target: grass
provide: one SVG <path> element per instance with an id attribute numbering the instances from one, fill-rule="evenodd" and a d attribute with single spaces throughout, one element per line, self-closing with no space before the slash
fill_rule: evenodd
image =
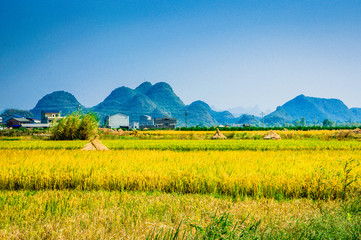
<path id="1" fill-rule="evenodd" d="M 13 239 L 124 239 L 164 239 L 168 236 L 174 236 L 178 230 L 179 239 L 209 239 L 223 231 L 224 239 L 234 239 L 232 235 L 251 239 L 280 238 L 286 239 L 295 238 L 320 239 L 324 238 L 345 239 L 358 239 L 361 235 L 361 213 L 356 200 L 340 201 L 317 201 L 302 199 L 287 201 L 278 201 L 271 199 L 246 199 L 242 201 L 236 201 L 229 197 L 217 198 L 207 195 L 194 195 L 134 192 L 82 191 L 75 190 L 71 191 L 0 191 L 0 238 Z"/>

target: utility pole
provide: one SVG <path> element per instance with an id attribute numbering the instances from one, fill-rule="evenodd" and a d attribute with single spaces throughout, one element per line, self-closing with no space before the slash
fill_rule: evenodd
<path id="1" fill-rule="evenodd" d="M 188 114 L 186 109 L 185 112 L 185 119 L 186 129 L 187 127 L 187 118 Z"/>
<path id="2" fill-rule="evenodd" d="M 262 120 L 263 124 L 263 128 L 265 128 L 264 120 L 264 116 L 265 116 L 264 112 L 261 112 Z"/>

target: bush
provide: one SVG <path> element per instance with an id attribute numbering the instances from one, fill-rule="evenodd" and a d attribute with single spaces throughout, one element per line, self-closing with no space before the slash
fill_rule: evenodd
<path id="1" fill-rule="evenodd" d="M 51 138 L 55 140 L 73 140 L 77 139 L 84 140 L 90 139 L 96 135 L 98 130 L 98 124 L 99 120 L 97 116 L 93 113 L 88 113 L 84 114 L 79 112 L 75 112 L 59 120 L 51 129 Z"/>

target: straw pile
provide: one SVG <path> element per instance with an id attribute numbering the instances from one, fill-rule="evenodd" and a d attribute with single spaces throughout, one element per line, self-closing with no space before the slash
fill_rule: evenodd
<path id="1" fill-rule="evenodd" d="M 98 139 L 98 135 L 93 139 L 80 150 L 90 151 L 93 150 L 105 151 L 109 150 L 106 146 L 102 144 L 100 140 Z"/>
<path id="2" fill-rule="evenodd" d="M 99 128 L 100 132 L 102 132 L 104 134 L 110 134 L 115 135 L 122 136 L 127 134 L 128 133 L 122 130 L 123 129 L 115 130 L 108 128 Z"/>
<path id="3" fill-rule="evenodd" d="M 271 131 L 263 138 L 266 140 L 280 140 L 281 138 L 278 134 L 273 131 Z"/>
<path id="4" fill-rule="evenodd" d="M 212 137 L 212 139 L 227 139 L 227 137 L 222 134 L 218 128 L 217 127 L 216 132 Z"/>
<path id="5" fill-rule="evenodd" d="M 352 133 L 357 134 L 361 134 L 361 129 L 357 128 L 353 130 Z"/>

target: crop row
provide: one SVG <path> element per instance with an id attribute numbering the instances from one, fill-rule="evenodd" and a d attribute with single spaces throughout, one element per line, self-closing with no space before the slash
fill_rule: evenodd
<path id="1" fill-rule="evenodd" d="M 356 140 L 342 141 L 333 140 L 331 141 L 309 140 L 288 140 L 276 141 L 254 140 L 226 140 L 222 141 L 206 140 L 201 141 L 195 140 L 131 140 L 105 140 L 101 141 L 110 149 L 115 150 L 161 150 L 184 151 L 194 151 L 215 150 L 219 151 L 236 150 L 266 151 L 271 150 L 321 150 L 361 150 L 361 142 Z M 0 141 L 0 149 L 80 149 L 88 142 L 86 141 Z"/>
<path id="2" fill-rule="evenodd" d="M 158 191 L 174 193 L 191 193 L 223 195 L 243 197 L 248 196 L 274 198 L 278 199 L 291 198 L 332 199 L 343 197 L 348 193 L 361 193 L 361 183 L 356 179 L 361 173 L 361 167 L 356 164 L 357 160 L 361 159 L 361 151 L 338 151 L 334 150 L 310 151 L 266 151 L 262 152 L 254 151 L 201 151 L 187 152 L 143 150 L 122 150 L 103 152 L 84 152 L 76 150 L 0 150 L 0 190 L 34 190 L 57 189 L 101 190 L 124 191 Z"/>

